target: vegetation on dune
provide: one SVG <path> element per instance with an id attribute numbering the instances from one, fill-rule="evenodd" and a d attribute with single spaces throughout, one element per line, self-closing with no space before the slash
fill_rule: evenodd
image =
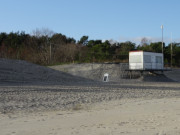
<path id="1" fill-rule="evenodd" d="M 145 38 L 142 39 L 140 45 L 136 45 L 136 44 L 129 41 L 123 42 L 116 42 L 112 43 L 107 40 L 103 42 L 102 40 L 88 40 L 88 36 L 82 36 L 78 42 L 74 38 L 70 38 L 60 33 L 55 33 L 48 29 L 35 29 L 32 35 L 22 32 L 0 33 L 0 58 L 5 58 L 25 60 L 38 64 L 43 65 L 51 65 L 63 63 L 86 62 L 128 62 L 128 57 L 129 51 L 136 50 L 141 50 L 155 52 L 161 52 L 162 48 L 162 42 L 153 42 L 155 43 L 150 42 Z M 172 62 L 173 66 L 180 66 L 180 43 L 173 43 L 173 58 Z M 164 53 L 165 63 L 167 64 L 171 62 L 171 44 L 165 46 L 164 42 Z"/>

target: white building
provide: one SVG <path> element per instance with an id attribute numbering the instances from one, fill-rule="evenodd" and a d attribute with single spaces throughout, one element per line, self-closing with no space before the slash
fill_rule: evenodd
<path id="1" fill-rule="evenodd" d="M 142 51 L 130 51 L 129 54 L 129 69 L 132 70 L 162 70 L 164 69 L 163 54 L 161 53 L 146 52 Z"/>

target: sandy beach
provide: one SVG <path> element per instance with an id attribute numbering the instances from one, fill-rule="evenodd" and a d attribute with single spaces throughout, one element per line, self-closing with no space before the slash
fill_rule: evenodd
<path id="1" fill-rule="evenodd" d="M 140 135 L 150 135 L 148 134 L 157 135 L 176 135 L 180 134 L 180 107 L 179 109 L 180 99 L 178 98 L 164 98 L 160 99 L 125 99 L 118 101 L 113 101 L 101 103 L 97 104 L 93 106 L 82 106 L 78 108 L 66 111 L 54 111 L 42 112 L 23 114 L 0 114 L 0 127 L 1 135 L 64 135 L 85 135 L 83 134 L 92 135 L 117 135 L 121 134 Z"/>

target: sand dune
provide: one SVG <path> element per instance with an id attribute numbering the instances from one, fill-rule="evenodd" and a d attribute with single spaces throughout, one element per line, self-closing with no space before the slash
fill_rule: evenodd
<path id="1" fill-rule="evenodd" d="M 65 73 L 60 71 L 54 70 L 50 68 L 41 66 L 24 61 L 20 60 L 1 59 L 0 60 L 0 83 L 6 83 L 10 84 L 10 83 L 29 84 L 27 83 L 32 84 L 32 83 L 37 84 L 45 83 L 52 84 L 63 84 L 77 82 L 90 82 L 91 80 Z"/>
<path id="2" fill-rule="evenodd" d="M 173 71 L 167 72 L 165 72 L 165 75 L 153 76 L 155 75 L 145 75 L 143 78 L 130 80 L 128 79 L 122 79 L 123 75 L 127 75 L 124 70 L 127 65 L 121 64 L 77 64 L 63 65 L 47 67 L 41 66 L 24 61 L 20 60 L 0 59 L 0 84 L 4 83 L 8 83 L 8 84 L 12 83 L 27 84 L 33 84 L 31 83 L 38 84 L 42 84 L 40 83 L 47 84 L 45 83 L 52 84 L 69 84 L 69 85 L 73 83 L 88 83 L 92 82 L 94 83 L 98 81 L 102 82 L 104 73 L 108 73 L 109 74 L 109 78 L 110 82 L 117 82 L 126 83 L 130 81 L 135 82 L 144 81 L 151 82 L 156 81 L 161 82 L 165 82 L 180 81 L 180 75 L 179 77 L 180 69 L 173 69 Z"/>

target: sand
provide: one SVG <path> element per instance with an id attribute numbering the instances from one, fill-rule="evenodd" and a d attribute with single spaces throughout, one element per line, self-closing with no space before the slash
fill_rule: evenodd
<path id="1" fill-rule="evenodd" d="M 140 84 L 134 83 L 126 83 L 121 84 L 117 83 L 103 83 L 95 84 L 89 83 L 91 84 L 65 85 L 43 85 L 35 86 L 37 85 L 21 86 L 0 86 L 0 112 L 4 113 L 29 112 L 45 111 L 54 110 L 63 110 L 70 109 L 77 105 L 82 104 L 90 105 L 96 103 L 100 103 L 106 101 L 120 100 L 126 98 L 130 99 L 139 98 L 153 99 L 166 98 L 180 97 L 180 83 L 138 83 Z"/>
<path id="2" fill-rule="evenodd" d="M 147 135 L 151 134 L 158 135 L 180 135 L 180 96 L 179 69 L 174 70 L 165 75 L 167 76 L 148 76 L 144 78 L 136 79 L 119 79 L 119 73 L 112 72 L 113 82 L 110 78 L 110 82 L 104 83 L 101 81 L 103 73 L 104 72 L 116 70 L 117 66 L 109 65 L 110 69 L 101 70 L 95 69 L 91 71 L 92 75 L 88 79 L 89 71 L 80 64 L 77 69 L 71 69 L 76 65 L 70 65 L 70 70 L 68 72 L 59 71 L 49 68 L 33 64 L 23 61 L 0 59 L 0 135 L 87 135 L 117 135 L 121 134 L 140 135 Z M 82 75 L 76 76 L 76 74 L 82 74 L 87 72 L 87 76 Z M 84 70 L 85 71 L 79 72 L 81 65 Z M 102 69 L 106 67 L 101 67 Z"/>
<path id="3" fill-rule="evenodd" d="M 158 135 L 176 135 L 180 134 L 180 110 L 179 106 L 180 102 L 180 83 L 169 83 L 142 83 L 137 84 L 129 83 L 125 84 L 113 83 L 95 84 L 67 86 L 66 85 L 38 86 L 33 85 L 29 86 L 0 86 L 0 127 L 1 135 L 80 135 L 120 135 L 118 134 L 147 135 L 151 134 Z"/>
<path id="4" fill-rule="evenodd" d="M 144 99 L 125 99 L 120 101 L 116 101 L 106 102 L 92 106 L 90 106 L 86 109 L 80 108 L 76 110 L 62 111 L 56 111 L 42 112 L 27 114 L 19 115 L 21 114 L 11 114 L 7 115 L 3 114 L 0 114 L 0 127 L 1 135 L 117 135 L 121 134 L 140 135 L 179 135 L 180 133 L 180 107 L 179 109 L 180 99 L 178 98 L 165 98 L 161 99 L 154 99 L 150 100 Z"/>

